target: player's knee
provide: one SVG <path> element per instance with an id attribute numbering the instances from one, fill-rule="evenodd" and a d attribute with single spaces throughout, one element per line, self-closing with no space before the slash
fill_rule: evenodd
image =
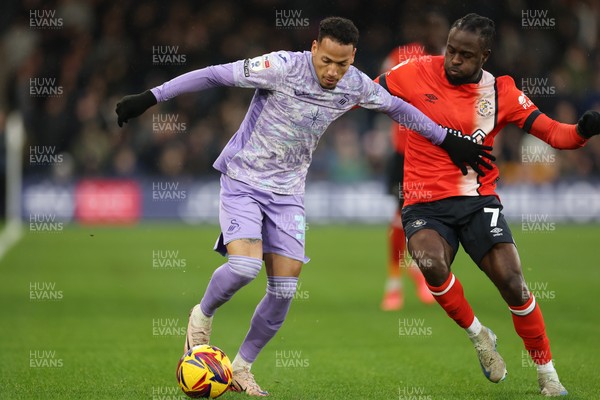
<path id="1" fill-rule="evenodd" d="M 249 281 L 253 280 L 259 273 L 262 267 L 262 260 L 255 258 L 243 256 L 238 256 L 230 255 L 228 259 L 228 264 L 231 271 L 236 274 L 245 278 Z"/>
<path id="2" fill-rule="evenodd" d="M 504 279 L 499 288 L 505 299 L 509 304 L 514 305 L 521 305 L 525 303 L 529 298 L 529 291 L 525 282 L 523 278 L 520 274 L 511 274 Z"/>
<path id="3" fill-rule="evenodd" d="M 426 234 L 423 230 L 412 236 L 409 243 L 409 248 L 411 255 L 419 267 L 423 271 L 433 269 L 438 269 L 443 267 L 447 268 L 445 260 L 445 253 L 443 245 L 434 240 L 432 240 L 431 235 Z"/>
<path id="4" fill-rule="evenodd" d="M 410 252 L 413 259 L 423 274 L 428 284 L 434 286 L 438 286 L 444 283 L 448 277 L 450 272 L 449 266 L 447 262 L 443 245 L 432 241 L 425 235 L 417 235 L 419 232 L 411 238 L 409 245 Z"/>

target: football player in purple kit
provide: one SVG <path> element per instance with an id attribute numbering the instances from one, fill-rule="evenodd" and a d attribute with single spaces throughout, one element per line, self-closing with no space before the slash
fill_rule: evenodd
<path id="1" fill-rule="evenodd" d="M 219 219 L 222 232 L 214 248 L 228 257 L 226 262 L 215 270 L 200 303 L 194 306 L 190 314 L 184 351 L 198 345 L 209 343 L 213 317 L 216 310 L 258 275 L 264 259 L 267 275 L 266 294 L 256 308 L 247 334 L 233 362 L 233 377 L 232 390 L 245 392 L 253 396 L 267 396 L 267 392 L 260 388 L 249 369 L 260 351 L 282 326 L 295 293 L 299 274 L 305 261 L 305 229 L 304 190 L 306 174 L 319 139 L 330 123 L 356 106 L 385 112 L 397 122 L 410 121 L 423 136 L 446 150 L 454 163 L 465 172 L 467 164 L 482 174 L 480 167 L 490 165 L 481 157 L 494 158 L 487 151 L 492 149 L 450 135 L 411 105 L 391 95 L 367 76 L 352 66 L 359 34 L 351 20 L 331 16 L 320 22 L 318 38 L 314 40 L 310 51 L 299 52 L 277 51 L 251 59 L 203 68 L 184 74 L 141 94 L 126 96 L 116 106 L 119 127 L 158 102 L 169 100 L 178 95 L 220 86 L 255 88 L 255 93 L 243 122 L 215 162 L 214 167 L 221 172 L 220 212 Z"/>

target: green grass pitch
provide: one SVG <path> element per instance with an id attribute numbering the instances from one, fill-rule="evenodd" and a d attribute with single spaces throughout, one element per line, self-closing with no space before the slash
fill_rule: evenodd
<path id="1" fill-rule="evenodd" d="M 0 263 L 0 399 L 184 399 L 176 384 L 175 368 L 181 352 L 189 308 L 199 300 L 214 269 L 224 261 L 211 248 L 218 231 L 216 227 L 146 224 L 133 228 L 99 228 L 68 226 L 57 232 L 28 232 Z M 454 265 L 454 273 L 461 279 L 467 296 L 481 322 L 494 330 L 510 374 L 504 382 L 494 385 L 484 378 L 468 338 L 437 305 L 427 306 L 416 301 L 412 281 L 406 281 L 406 303 L 402 312 L 383 312 L 378 309 L 386 271 L 386 226 L 320 226 L 312 225 L 307 233 L 307 253 L 313 260 L 304 267 L 297 295 L 283 328 L 261 354 L 252 369 L 259 383 L 276 399 L 539 399 L 536 375 L 512 326 L 511 315 L 494 287 L 461 251 Z M 513 227 L 526 278 L 542 305 L 556 366 L 571 399 L 600 399 L 597 339 L 600 335 L 600 318 L 594 296 L 600 282 L 598 251 L 599 226 L 556 225 L 554 230 L 529 232 Z M 248 328 L 253 309 L 263 295 L 266 281 L 263 273 L 216 313 L 212 341 L 233 358 Z M 248 396 L 229 392 L 222 399 L 242 399 Z"/>

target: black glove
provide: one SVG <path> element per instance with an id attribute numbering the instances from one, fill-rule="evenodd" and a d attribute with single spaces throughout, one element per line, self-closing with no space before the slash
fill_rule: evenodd
<path id="1" fill-rule="evenodd" d="M 492 169 L 492 165 L 485 161 L 483 157 L 493 161 L 494 161 L 496 157 L 487 152 L 492 150 L 492 146 L 486 146 L 475 143 L 468 138 L 460 138 L 450 133 L 447 133 L 446 137 L 440 145 L 449 155 L 453 163 L 461 170 L 463 175 L 467 175 L 468 172 L 466 164 L 470 166 L 478 175 L 485 176 L 485 174 L 479 166 L 482 165 L 488 169 Z"/>
<path id="2" fill-rule="evenodd" d="M 148 90 L 140 94 L 125 96 L 116 104 L 116 112 L 118 116 L 118 123 L 119 127 L 123 127 L 123 123 L 127 123 L 130 118 L 134 118 L 139 116 L 145 112 L 150 107 L 158 103 L 156 99 L 150 90 Z"/>
<path id="3" fill-rule="evenodd" d="M 597 111 L 587 110 L 582 116 L 579 120 L 577 124 L 577 131 L 579 135 L 587 139 L 591 138 L 592 136 L 600 134 L 600 115 Z"/>

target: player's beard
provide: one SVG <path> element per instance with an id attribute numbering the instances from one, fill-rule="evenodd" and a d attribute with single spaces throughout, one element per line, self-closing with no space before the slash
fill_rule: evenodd
<path id="1" fill-rule="evenodd" d="M 460 77 L 452 77 L 445 69 L 445 74 L 447 79 L 451 84 L 456 86 L 464 84 L 475 83 L 479 82 L 481 78 L 483 72 L 482 69 L 478 69 L 480 70 L 476 73 L 470 76 Z"/>

